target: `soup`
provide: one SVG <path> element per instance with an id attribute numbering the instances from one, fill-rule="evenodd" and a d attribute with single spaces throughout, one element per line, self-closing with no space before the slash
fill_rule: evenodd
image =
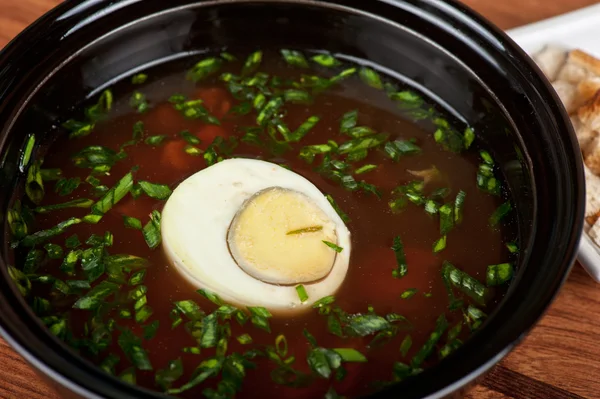
<path id="1" fill-rule="evenodd" d="M 49 148 L 37 148 L 35 134 L 30 135 L 20 164 L 27 173 L 24 196 L 16 201 L 8 216 L 15 261 L 9 271 L 22 294 L 50 331 L 106 372 L 131 383 L 181 397 L 358 397 L 414 375 L 450 355 L 479 327 L 501 299 L 513 275 L 518 253 L 517 233 L 508 192 L 489 149 L 464 121 L 417 91 L 367 66 L 325 53 L 282 50 L 214 54 L 202 59 L 177 61 L 135 75 L 107 89 L 62 124 L 65 131 Z"/>

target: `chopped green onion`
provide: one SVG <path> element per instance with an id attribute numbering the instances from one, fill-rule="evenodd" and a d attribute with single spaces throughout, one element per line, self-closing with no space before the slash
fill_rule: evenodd
<path id="1" fill-rule="evenodd" d="M 53 168 L 55 169 L 41 169 L 40 171 L 42 178 L 43 182 L 50 181 L 56 181 L 62 178 L 62 170 L 57 168 Z"/>
<path id="2" fill-rule="evenodd" d="M 462 222 L 463 216 L 464 203 L 466 196 L 466 192 L 465 192 L 461 190 L 457 195 L 455 200 L 454 209 L 454 221 L 456 224 L 460 224 Z"/>
<path id="3" fill-rule="evenodd" d="M 402 356 L 406 356 L 412 345 L 412 339 L 410 335 L 407 335 L 403 340 L 401 344 L 400 349 Z"/>
<path id="4" fill-rule="evenodd" d="M 256 71 L 260 65 L 262 61 L 262 51 L 256 51 L 248 56 L 248 57 L 244 64 L 242 71 L 242 75 L 247 76 Z"/>
<path id="5" fill-rule="evenodd" d="M 442 338 L 444 332 L 448 327 L 448 323 L 445 316 L 443 314 L 438 317 L 434 331 L 431 334 L 426 342 L 413 358 L 411 361 L 411 366 L 414 368 L 420 367 L 425 360 L 430 356 L 439 340 Z"/>
<path id="6" fill-rule="evenodd" d="M 222 60 L 214 57 L 209 57 L 195 64 L 193 68 L 187 73 L 187 78 L 192 81 L 197 82 L 204 79 L 209 76 L 215 73 L 220 69 L 223 62 Z"/>
<path id="7" fill-rule="evenodd" d="M 44 248 L 47 252 L 50 259 L 59 259 L 63 257 L 63 251 L 62 247 L 56 244 L 51 243 L 47 243 L 44 247 Z"/>
<path id="8" fill-rule="evenodd" d="M 156 199 L 160 200 L 164 200 L 168 199 L 172 192 L 168 185 L 152 183 L 145 181 L 139 181 L 138 185 L 139 184 L 144 193 L 150 197 Z"/>
<path id="9" fill-rule="evenodd" d="M 326 245 L 332 249 L 336 252 L 339 253 L 343 251 L 343 248 L 335 244 L 325 240 L 321 241 Z"/>
<path id="10" fill-rule="evenodd" d="M 129 103 L 132 108 L 136 109 L 138 113 L 144 113 L 149 110 L 149 105 L 145 95 L 142 93 L 138 91 L 134 91 L 130 99 Z"/>
<path id="11" fill-rule="evenodd" d="M 486 280 L 488 287 L 501 285 L 506 283 L 510 281 L 514 274 L 514 269 L 511 263 L 504 263 L 503 264 L 491 265 L 487 267 Z"/>
<path id="12" fill-rule="evenodd" d="M 131 172 L 129 172 L 112 188 L 97 202 L 92 206 L 92 213 L 96 215 L 103 215 L 122 199 L 125 197 L 133 185 L 133 176 Z"/>
<path id="13" fill-rule="evenodd" d="M 285 101 L 290 103 L 299 104 L 311 104 L 312 99 L 309 93 L 303 90 L 295 89 L 288 89 L 283 93 Z M 261 108 L 260 106 L 255 108 Z"/>
<path id="14" fill-rule="evenodd" d="M 54 190 L 57 193 L 61 196 L 65 196 L 70 194 L 79 187 L 81 183 L 81 179 L 77 177 L 75 178 L 61 178 L 56 182 Z"/>
<path id="15" fill-rule="evenodd" d="M 469 149 L 475 138 L 475 135 L 473 130 L 471 127 L 467 127 L 465 130 L 464 135 L 464 143 L 465 149 Z"/>
<path id="16" fill-rule="evenodd" d="M 378 73 L 371 69 L 367 67 L 362 67 L 360 70 L 359 75 L 363 82 L 372 87 L 378 89 L 383 89 L 383 83 Z"/>
<path id="17" fill-rule="evenodd" d="M 446 235 L 451 231 L 454 226 L 454 210 L 452 205 L 446 204 L 439 208 L 440 220 L 440 235 Z"/>
<path id="18" fill-rule="evenodd" d="M 24 150 L 22 151 L 21 156 L 19 167 L 22 173 L 23 172 L 24 172 L 29 164 L 32 155 L 36 140 L 35 135 L 36 134 L 30 134 L 27 140 Z"/>
<path id="19" fill-rule="evenodd" d="M 150 220 L 143 228 L 142 232 L 145 240 L 148 245 L 151 249 L 155 249 L 160 245 L 161 241 L 161 229 L 160 231 L 161 216 L 160 212 L 156 210 L 153 210 L 150 216 Z"/>
<path id="20" fill-rule="evenodd" d="M 25 237 L 21 240 L 20 245 L 27 247 L 32 247 L 41 243 L 53 237 L 61 234 L 69 227 L 73 225 L 78 224 L 82 222 L 82 220 L 78 218 L 70 218 L 60 223 L 54 227 L 46 230 L 42 230 L 32 234 Z"/>
<path id="21" fill-rule="evenodd" d="M 271 331 L 268 319 L 272 317 L 271 313 L 267 309 L 263 307 L 247 307 L 251 314 L 251 318 L 250 319 L 253 325 L 270 333 Z"/>
<path id="22" fill-rule="evenodd" d="M 485 286 L 476 279 L 464 272 L 458 269 L 450 263 L 445 260 L 442 267 L 442 275 L 444 280 L 451 284 L 470 297 L 477 303 L 480 305 L 485 305 L 489 296 L 489 291 Z"/>
<path id="23" fill-rule="evenodd" d="M 152 370 L 152 366 L 148 357 L 146 350 L 141 347 L 142 341 L 139 337 L 135 336 L 131 330 L 125 327 L 118 338 L 118 344 L 121 348 L 127 357 L 134 365 L 138 370 Z"/>
<path id="24" fill-rule="evenodd" d="M 146 74 L 142 73 L 138 74 L 137 74 L 132 77 L 132 84 L 138 85 L 140 84 L 144 84 L 148 78 L 148 77 Z"/>
<path id="25" fill-rule="evenodd" d="M 201 140 L 196 136 L 192 134 L 187 130 L 182 130 L 179 134 L 188 144 L 192 145 L 196 145 L 201 143 Z"/>
<path id="26" fill-rule="evenodd" d="M 247 345 L 252 343 L 253 341 L 252 337 L 248 334 L 246 333 L 237 337 L 238 342 L 243 345 Z"/>
<path id="27" fill-rule="evenodd" d="M 434 242 L 433 247 L 433 251 L 434 253 L 438 253 L 445 249 L 446 247 L 447 237 L 448 236 L 444 235 Z"/>
<path id="28" fill-rule="evenodd" d="M 305 288 L 303 285 L 299 285 L 295 287 L 299 298 L 302 303 L 307 301 L 309 298 Z"/>
<path id="29" fill-rule="evenodd" d="M 70 201 L 65 203 L 57 204 L 52 205 L 40 206 L 34 209 L 35 212 L 40 213 L 47 213 L 51 211 L 72 208 L 90 208 L 94 203 L 94 201 L 90 199 L 78 199 Z"/>
<path id="30" fill-rule="evenodd" d="M 353 110 L 346 113 L 342 116 L 340 123 L 340 132 L 343 133 L 348 133 L 352 128 L 356 127 L 358 118 L 358 112 L 357 110 Z"/>
<path id="31" fill-rule="evenodd" d="M 489 224 L 493 227 L 498 225 L 501 220 L 509 214 L 512 209 L 511 201 L 507 201 L 498 207 L 491 216 L 489 220 Z"/>
<path id="32" fill-rule="evenodd" d="M 31 164 L 28 169 L 25 188 L 26 193 L 28 197 L 34 204 L 39 205 L 43 198 L 45 193 L 42 176 L 40 171 L 41 169 L 41 161 L 38 161 Z"/>
<path id="33" fill-rule="evenodd" d="M 287 232 L 286 235 L 295 235 L 307 233 L 317 232 L 322 230 L 324 226 L 309 226 L 311 227 L 301 228 L 303 229 L 294 230 Z"/>
<path id="34" fill-rule="evenodd" d="M 342 357 L 342 361 L 347 362 L 356 362 L 360 363 L 367 362 L 367 358 L 360 352 L 355 349 L 349 348 L 334 348 L 333 350 Z"/>
<path id="35" fill-rule="evenodd" d="M 331 55 L 327 54 L 320 54 L 313 56 L 311 59 L 316 63 L 320 65 L 325 67 L 330 68 L 336 67 L 341 65 L 341 62 Z"/>
<path id="36" fill-rule="evenodd" d="M 145 143 L 152 146 L 158 146 L 162 144 L 167 138 L 167 136 L 165 135 L 157 135 L 153 136 L 150 136 L 145 139 Z"/>
<path id="37" fill-rule="evenodd" d="M 404 277 L 407 273 L 407 264 L 403 244 L 400 237 L 396 236 L 393 243 L 392 250 L 394 251 L 396 259 L 397 267 L 396 269 L 392 271 L 392 276 L 395 278 L 399 278 Z"/>
<path id="38" fill-rule="evenodd" d="M 82 309 L 87 310 L 94 309 L 101 305 L 106 298 L 111 295 L 115 293 L 119 288 L 117 284 L 107 281 L 102 281 L 93 288 L 86 294 L 81 297 L 73 306 L 73 308 L 78 309 Z"/>
<path id="39" fill-rule="evenodd" d="M 375 169 L 377 169 L 377 165 L 371 164 L 367 164 L 358 168 L 353 172 L 356 174 L 361 174 L 366 173 Z"/>
<path id="40" fill-rule="evenodd" d="M 302 68 L 309 68 L 308 62 L 302 53 L 298 51 L 293 50 L 281 49 L 281 53 L 284 59 L 289 65 Z"/>
<path id="41" fill-rule="evenodd" d="M 138 230 L 142 230 L 142 224 L 140 220 L 136 218 L 123 215 L 123 220 L 125 227 L 132 229 Z"/>
<path id="42" fill-rule="evenodd" d="M 514 254 L 519 252 L 519 250 L 518 245 L 514 242 L 510 242 L 506 244 L 506 246 L 509 252 Z"/>
<path id="43" fill-rule="evenodd" d="M 413 297 L 418 291 L 417 289 L 411 288 L 406 290 L 400 295 L 401 299 L 408 299 Z"/>

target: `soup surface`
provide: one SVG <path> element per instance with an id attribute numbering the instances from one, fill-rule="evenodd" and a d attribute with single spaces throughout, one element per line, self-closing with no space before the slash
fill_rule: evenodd
<path id="1" fill-rule="evenodd" d="M 16 260 L 10 274 L 33 309 L 53 333 L 105 371 L 129 382 L 182 397 L 237 397 L 335 398 L 364 396 L 419 372 L 451 354 L 479 327 L 498 302 L 511 279 L 518 252 L 517 232 L 499 172 L 477 133 L 420 94 L 367 67 L 347 62 L 329 55 L 285 50 L 275 53 L 215 54 L 194 64 L 187 60 L 154 68 L 106 90 L 64 124 L 65 132 L 47 149 L 36 147 L 36 135 L 31 134 L 21 164 L 26 176 L 26 190 L 8 214 Z M 339 289 L 323 298 L 306 298 L 310 283 L 293 284 L 299 302 L 316 303 L 281 312 L 224 303 L 217 292 L 204 290 L 182 275 L 162 246 L 167 236 L 161 236 L 161 212 L 172 192 L 187 178 L 231 158 L 257 159 L 280 165 L 309 180 L 331 204 L 350 233 L 351 249 L 329 242 L 330 250 L 349 255 L 348 270 Z M 198 241 L 212 237 L 216 225 L 191 226 L 189 231 Z M 321 224 L 288 234 L 311 235 L 322 229 Z M 214 193 L 200 191 L 198 202 L 204 199 Z M 210 265 L 208 273 L 219 273 L 219 265 Z M 204 211 L 218 215 L 225 206 Z M 240 282 L 228 281 L 229 288 L 235 290 Z"/>

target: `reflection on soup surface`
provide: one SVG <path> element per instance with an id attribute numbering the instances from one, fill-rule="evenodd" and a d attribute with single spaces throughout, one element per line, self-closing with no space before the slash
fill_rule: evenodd
<path id="1" fill-rule="evenodd" d="M 368 394 L 420 372 L 457 350 L 499 302 L 513 275 L 518 253 L 517 232 L 509 196 L 497 166 L 477 132 L 417 91 L 391 80 L 371 67 L 353 64 L 327 54 L 285 50 L 241 54 L 217 53 L 192 64 L 187 60 L 157 67 L 107 89 L 61 125 L 65 131 L 49 148 L 38 148 L 35 134 L 30 134 L 20 163 L 27 176 L 24 193 L 8 213 L 16 259 L 10 272 L 18 288 L 50 331 L 106 372 L 131 383 L 180 397 L 235 398 L 274 397 L 284 398 L 353 397 Z"/>

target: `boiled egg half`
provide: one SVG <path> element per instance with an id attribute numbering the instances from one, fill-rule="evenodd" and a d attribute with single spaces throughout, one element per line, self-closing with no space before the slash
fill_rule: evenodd
<path id="1" fill-rule="evenodd" d="M 350 233 L 342 220 L 324 195 L 307 179 L 277 164 L 251 159 L 228 159 L 196 173 L 181 183 L 174 191 L 164 207 L 161 224 L 163 248 L 172 265 L 193 284 L 218 294 L 225 301 L 241 306 L 262 306 L 274 312 L 297 311 L 304 309 L 323 297 L 334 294 L 341 285 L 347 273 L 351 250 Z M 307 300 L 302 301 L 297 290 L 298 285 L 303 286 L 308 296 Z"/>

